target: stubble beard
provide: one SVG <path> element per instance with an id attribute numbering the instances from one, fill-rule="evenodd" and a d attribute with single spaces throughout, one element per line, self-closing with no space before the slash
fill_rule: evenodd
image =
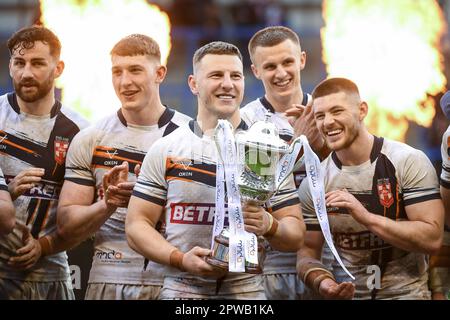
<path id="1" fill-rule="evenodd" d="M 346 130 L 349 132 L 349 138 L 345 141 L 344 141 L 343 145 L 334 150 L 334 151 L 338 151 L 346 149 L 350 147 L 355 141 L 359 136 L 359 129 L 356 124 L 352 124 L 354 125 Z"/>
<path id="2" fill-rule="evenodd" d="M 35 102 L 43 98 L 52 90 L 54 81 L 54 77 L 50 77 L 42 83 L 38 83 L 36 80 L 31 80 L 26 82 L 33 84 L 38 89 L 33 93 L 27 93 L 23 92 L 23 88 L 25 87 L 24 83 L 16 82 L 13 83 L 15 91 L 21 100 L 31 103 L 31 102 Z"/>

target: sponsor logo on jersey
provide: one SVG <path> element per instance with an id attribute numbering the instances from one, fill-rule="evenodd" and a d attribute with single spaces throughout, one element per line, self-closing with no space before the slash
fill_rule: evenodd
<path id="1" fill-rule="evenodd" d="M 135 165 L 141 165 L 146 153 L 141 153 L 133 151 L 123 150 L 117 148 L 106 146 L 96 146 L 93 155 L 91 165 L 95 168 L 109 169 L 121 164 L 125 161 L 127 161 L 129 165 L 129 172 L 134 173 Z"/>
<path id="2" fill-rule="evenodd" d="M 118 156 L 118 152 L 117 149 L 112 149 L 110 150 L 105 150 L 109 158 L 109 159 L 113 159 L 117 154 Z"/>
<path id="3" fill-rule="evenodd" d="M 31 159 L 40 158 L 41 156 L 38 151 L 38 150 L 42 151 L 42 147 L 35 144 L 31 141 L 19 138 L 0 129 L 0 151 L 29 163 L 30 159 L 30 155 Z M 19 134 L 24 134 L 26 137 L 26 134 L 19 132 Z"/>
<path id="4" fill-rule="evenodd" d="M 183 169 L 184 170 L 189 170 L 189 169 L 193 164 L 193 160 L 185 158 L 169 158 L 170 163 L 172 164 L 181 166 Z"/>
<path id="5" fill-rule="evenodd" d="M 64 165 L 66 157 L 68 148 L 69 146 L 69 139 L 64 137 L 58 136 L 56 136 L 54 142 L 54 158 L 56 162 L 60 165 Z"/>
<path id="6" fill-rule="evenodd" d="M 214 217 L 215 211 L 215 204 L 203 203 L 172 203 L 170 206 L 170 223 L 181 224 L 208 225 L 212 225 Z M 228 213 L 226 208 L 225 211 L 225 225 L 228 225 Z"/>
<path id="7" fill-rule="evenodd" d="M 377 180 L 377 187 L 380 203 L 383 207 L 388 208 L 394 203 L 394 198 L 392 192 L 391 184 L 390 183 L 389 178 L 383 178 Z"/>
<path id="8" fill-rule="evenodd" d="M 114 250 L 106 250 L 108 251 L 100 250 L 96 250 L 95 253 L 95 257 L 105 262 L 109 261 L 114 262 L 118 260 L 122 260 L 123 259 L 123 255 L 121 252 Z"/>
<path id="9" fill-rule="evenodd" d="M 363 231 L 361 232 L 349 233 L 345 233 L 333 232 L 333 240 L 336 246 L 343 249 L 352 250 L 357 250 L 378 249 L 387 248 L 391 246 L 376 235 L 369 231 Z"/>
<path id="10" fill-rule="evenodd" d="M 5 132 L 1 132 L 0 139 L 0 150 L 5 150 L 7 147 L 7 145 L 3 143 L 6 138 L 7 140 L 7 134 Z"/>
<path id="11" fill-rule="evenodd" d="M 215 180 L 216 168 L 214 164 L 202 163 L 196 163 L 195 160 L 183 158 L 175 157 L 168 157 L 166 160 L 166 177 L 167 181 L 177 180 L 187 182 L 195 182 L 205 184 L 212 187 L 215 187 L 216 181 Z"/>
<path id="12" fill-rule="evenodd" d="M 47 180 L 41 180 L 40 182 L 36 182 L 34 186 L 30 189 L 25 192 L 22 196 L 40 199 L 49 200 L 58 200 L 61 189 L 61 185 L 62 184 Z M 5 180 L 8 185 L 15 177 L 7 175 L 9 176 L 5 176 Z"/>

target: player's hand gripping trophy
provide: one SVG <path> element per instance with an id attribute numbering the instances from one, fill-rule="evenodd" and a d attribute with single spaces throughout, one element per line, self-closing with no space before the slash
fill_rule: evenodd
<path id="1" fill-rule="evenodd" d="M 277 128 L 270 121 L 270 114 L 267 114 L 265 121 L 259 121 L 253 124 L 248 131 L 242 131 L 233 136 L 233 130 L 231 124 L 225 120 L 220 120 L 215 132 L 215 139 L 219 155 L 216 179 L 216 210 L 211 247 L 212 255 L 207 258 L 207 262 L 215 266 L 234 272 L 262 273 L 261 263 L 264 259 L 264 251 L 263 247 L 255 234 L 245 231 L 241 205 L 247 203 L 262 206 L 276 193 L 285 179 L 297 168 L 303 163 L 303 156 L 297 160 L 302 144 L 299 136 L 290 146 L 279 137 Z M 229 227 L 224 227 L 225 205 L 227 203 Z M 227 192 L 225 197 L 225 184 Z"/>

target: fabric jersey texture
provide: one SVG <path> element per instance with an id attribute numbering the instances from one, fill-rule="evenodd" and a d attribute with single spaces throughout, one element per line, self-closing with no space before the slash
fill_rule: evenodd
<path id="1" fill-rule="evenodd" d="M 343 166 L 334 152 L 321 163 L 325 177 L 325 192 L 342 189 L 346 189 L 360 201 L 369 212 L 398 221 L 408 220 L 405 209 L 409 205 L 440 198 L 438 181 L 434 168 L 424 153 L 405 144 L 375 137 L 369 161 L 357 166 Z M 427 268 L 428 268 L 426 254 L 406 252 L 389 244 L 360 224 L 344 209 L 327 207 L 328 216 L 334 243 L 345 265 L 356 278 L 355 299 L 398 299 L 402 298 L 417 299 L 429 299 Z M 319 231 L 320 227 L 315 214 L 308 183 L 304 181 L 300 188 L 300 199 L 307 229 Z M 375 271 L 372 266 L 379 266 L 381 273 L 381 288 L 377 289 L 370 285 Z M 334 273 L 338 281 L 347 281 L 351 280 L 334 260 Z"/>
<path id="2" fill-rule="evenodd" d="M 447 299 L 450 299 L 450 226 L 445 225 L 445 228 L 443 244 L 439 253 L 437 255 L 430 257 L 430 287 L 433 292 L 439 292 L 444 294 Z M 450 126 L 449 126 L 443 136 L 442 141 L 441 148 L 442 168 L 440 178 L 440 185 L 446 189 L 450 189 Z"/>
<path id="3" fill-rule="evenodd" d="M 0 167 L 0 190 L 4 191 L 8 191 L 8 187 L 5 180 L 3 173 L 3 172 Z"/>
<path id="4" fill-rule="evenodd" d="M 140 176 L 134 189 L 133 195 L 164 207 L 164 215 L 166 223 L 166 240 L 185 253 L 196 246 L 210 249 L 215 208 L 215 194 L 217 153 L 214 140 L 208 135 L 202 133 L 196 121 L 191 121 L 188 127 L 180 128 L 171 135 L 155 143 L 145 158 Z M 222 282 L 219 292 L 216 292 L 216 280 L 194 275 L 169 267 L 164 283 L 163 291 L 167 289 L 191 294 L 194 298 L 197 294 L 212 296 L 218 294 L 223 296 L 244 294 L 250 292 L 263 291 L 261 276 L 244 273 L 229 273 Z M 274 211 L 290 205 L 298 204 L 299 201 L 295 191 L 293 179 L 286 179 L 280 192 L 268 202 L 268 207 Z M 248 128 L 243 120 L 237 130 L 244 130 Z M 224 225 L 228 224 L 227 212 Z"/>
<path id="5" fill-rule="evenodd" d="M 6 182 L 8 183 L 23 170 L 31 168 L 45 168 L 45 173 L 41 181 L 14 201 L 16 212 L 16 222 L 28 226 L 34 238 L 38 238 L 56 231 L 56 212 L 58 200 L 64 177 L 65 159 L 68 147 L 76 133 L 81 129 L 87 126 L 87 122 L 74 112 L 62 106 L 60 102 L 56 101 L 51 111 L 50 115 L 36 116 L 21 112 L 14 92 L 0 96 L 0 166 L 3 171 Z M 49 282 L 70 280 L 70 275 L 66 252 L 62 252 L 41 258 L 29 271 L 20 271 L 9 266 L 7 262 L 10 257 L 15 255 L 15 251 L 22 246 L 22 232 L 16 228 L 9 235 L 0 237 L 0 278 L 28 281 Z"/>
<path id="6" fill-rule="evenodd" d="M 65 179 L 74 183 L 94 187 L 97 193 L 97 201 L 103 199 L 104 193 L 102 186 L 102 179 L 105 173 L 115 166 L 127 161 L 129 165 L 128 181 L 136 181 L 134 170 L 137 164 L 141 165 L 147 151 L 155 141 L 169 134 L 182 125 L 186 125 L 190 118 L 167 107 L 156 125 L 148 126 L 138 126 L 127 123 L 120 109 L 114 114 L 83 130 L 76 136 L 68 152 Z M 126 208 L 118 208 L 106 221 L 95 234 L 93 260 L 88 283 L 108 283 L 144 285 L 161 285 L 163 270 L 161 265 L 146 260 L 128 246 L 125 231 Z"/>
<path id="7" fill-rule="evenodd" d="M 293 129 L 287 118 L 283 112 L 277 112 L 265 97 L 261 97 L 249 103 L 240 110 L 242 119 L 250 126 L 258 121 L 264 121 L 267 113 L 271 113 L 271 122 L 274 123 L 278 130 L 280 138 L 287 142 L 292 140 L 294 133 Z M 294 252 L 282 252 L 272 249 L 268 243 L 266 245 L 266 257 L 263 269 L 265 275 L 285 273 L 296 274 L 296 260 L 297 254 Z M 294 172 L 294 176 L 296 187 L 300 185 L 301 181 L 306 177 L 305 167 L 303 165 L 298 171 Z M 301 104 L 306 106 L 311 101 L 312 97 L 308 94 L 304 92 Z"/>
<path id="8" fill-rule="evenodd" d="M 450 189 L 450 125 L 445 132 L 442 139 L 441 149 L 442 167 L 440 178 L 440 185 L 447 189 Z"/>

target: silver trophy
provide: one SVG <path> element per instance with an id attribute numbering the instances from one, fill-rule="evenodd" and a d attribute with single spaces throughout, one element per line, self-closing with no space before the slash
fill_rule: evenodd
<path id="1" fill-rule="evenodd" d="M 296 144 L 300 142 L 298 138 L 290 145 L 280 138 L 276 127 L 270 120 L 271 115 L 267 114 L 265 120 L 256 122 L 246 131 L 241 131 L 235 135 L 235 139 L 238 159 L 237 168 L 238 177 L 237 182 L 242 203 L 246 203 L 250 202 L 259 205 L 264 205 L 279 189 L 282 183 L 292 172 L 296 168 L 303 164 L 303 155 L 298 161 L 297 159 L 300 149 Z M 225 227 L 220 234 L 214 237 L 213 252 L 211 256 L 207 258 L 209 264 L 226 269 L 228 266 L 228 255 L 229 231 Z M 246 272 L 251 273 L 262 273 L 261 263 L 264 259 L 264 249 L 258 240 L 258 265 L 246 261 L 245 266 Z M 216 138 L 216 143 L 220 151 L 221 147 Z"/>

